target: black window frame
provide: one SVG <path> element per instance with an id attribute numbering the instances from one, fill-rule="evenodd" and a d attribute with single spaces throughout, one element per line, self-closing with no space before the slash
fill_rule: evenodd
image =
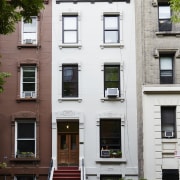
<path id="1" fill-rule="evenodd" d="M 160 76 L 160 84 L 174 84 L 174 54 L 161 54 L 159 58 L 159 62 Z M 163 58 L 170 58 L 171 60 L 172 68 L 170 69 L 162 69 L 161 64 L 161 60 L 162 62 Z"/>
<path id="2" fill-rule="evenodd" d="M 103 17 L 103 42 L 106 44 L 115 44 L 120 43 L 120 15 L 119 14 L 115 15 L 106 15 L 106 13 Z M 105 24 L 105 19 L 110 17 L 116 17 L 117 19 L 117 24 L 118 26 L 116 30 L 116 28 L 114 29 L 106 29 Z M 117 32 L 117 42 L 106 42 L 106 32 L 114 32 L 112 31 Z"/>
<path id="3" fill-rule="evenodd" d="M 179 180 L 179 169 L 162 169 L 162 180 Z"/>
<path id="4" fill-rule="evenodd" d="M 106 96 L 106 92 L 107 88 L 118 88 L 119 92 L 119 98 L 121 93 L 120 90 L 120 65 L 104 65 L 104 98 Z M 118 74 L 117 80 L 105 80 L 107 79 L 106 75 L 107 77 L 107 68 L 117 68 L 118 69 L 118 73 L 117 76 Z M 116 82 L 116 86 L 107 85 L 111 83 L 115 84 Z"/>
<path id="5" fill-rule="evenodd" d="M 105 157 L 107 158 L 115 157 L 119 158 L 123 155 L 118 153 L 122 153 L 122 143 L 121 126 L 121 119 L 100 119 L 100 157 L 103 158 L 105 158 L 104 157 L 101 151 L 104 150 L 109 150 L 110 155 Z M 113 125 L 114 123 L 114 127 Z M 114 128 L 114 132 L 113 130 Z"/>
<path id="6" fill-rule="evenodd" d="M 176 138 L 176 106 L 161 106 L 161 130 L 162 138 Z M 165 132 L 173 132 L 173 136 L 171 137 L 167 137 L 165 136 Z"/>
<path id="7" fill-rule="evenodd" d="M 77 39 L 79 39 L 78 34 L 78 15 L 63 15 L 62 18 L 62 40 L 63 44 L 77 44 L 79 40 Z M 69 29 L 65 30 L 64 26 L 65 18 L 76 18 L 76 29 Z M 76 34 L 76 41 L 74 42 L 65 42 L 65 32 L 75 32 Z"/>
<path id="8" fill-rule="evenodd" d="M 62 97 L 68 97 L 66 98 L 73 97 L 78 97 L 79 95 L 79 86 L 78 88 L 79 84 L 78 86 L 79 81 L 78 66 L 78 64 L 63 64 L 62 67 Z M 65 71 L 65 68 L 72 68 L 74 75 L 72 76 L 76 78 L 73 80 L 66 80 L 64 75 Z M 71 87 L 70 86 L 72 87 L 72 88 L 68 90 L 67 86 Z M 74 83 L 74 91 L 70 91 L 73 89 L 73 85 Z M 68 91 L 70 92 L 68 94 L 67 90 Z"/>
<path id="9" fill-rule="evenodd" d="M 170 4 L 168 3 L 158 3 L 158 21 L 159 31 L 172 31 L 172 23 L 171 18 L 172 14 L 171 9 L 170 10 L 170 17 L 166 18 L 161 18 L 160 15 L 160 8 L 163 7 L 168 7 L 170 8 Z"/>

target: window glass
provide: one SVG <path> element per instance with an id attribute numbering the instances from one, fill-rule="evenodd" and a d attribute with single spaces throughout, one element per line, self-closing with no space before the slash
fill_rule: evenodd
<path id="1" fill-rule="evenodd" d="M 76 17 L 70 16 L 68 17 L 64 17 L 64 30 L 71 30 L 69 29 L 73 30 L 76 30 L 77 28 L 77 17 L 75 16 Z"/>
<path id="2" fill-rule="evenodd" d="M 111 17 L 105 16 L 105 29 L 118 29 L 118 19 L 115 15 L 115 17 L 109 16 Z"/>
<path id="3" fill-rule="evenodd" d="M 100 180 L 121 180 L 122 176 L 120 175 L 101 175 L 100 178 Z"/>
<path id="4" fill-rule="evenodd" d="M 15 179 L 16 180 L 35 180 L 35 177 L 32 175 L 18 175 L 20 176 L 16 176 Z"/>
<path id="5" fill-rule="evenodd" d="M 171 16 L 170 6 L 159 6 L 159 19 L 169 19 Z"/>
<path id="6" fill-rule="evenodd" d="M 179 169 L 162 169 L 162 180 L 179 180 Z"/>
<path id="7" fill-rule="evenodd" d="M 162 70 L 168 70 L 166 69 L 172 70 L 172 58 L 170 57 L 161 57 L 160 62 L 161 71 Z"/>

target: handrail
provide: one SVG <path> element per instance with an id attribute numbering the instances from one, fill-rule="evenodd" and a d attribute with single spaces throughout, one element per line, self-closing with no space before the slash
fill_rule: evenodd
<path id="1" fill-rule="evenodd" d="M 48 177 L 47 180 L 52 180 L 54 170 L 53 159 L 51 159 L 48 173 Z"/>
<path id="2" fill-rule="evenodd" d="M 81 161 L 81 180 L 85 180 L 87 178 L 85 177 L 86 175 L 84 162 L 84 158 L 82 158 Z"/>

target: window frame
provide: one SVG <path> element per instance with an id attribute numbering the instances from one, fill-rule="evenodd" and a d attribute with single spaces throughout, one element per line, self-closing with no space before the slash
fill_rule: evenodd
<path id="1" fill-rule="evenodd" d="M 100 122 L 99 127 L 100 127 L 99 132 L 99 141 L 100 141 L 99 143 L 100 147 L 99 145 L 100 153 L 100 158 L 104 158 L 104 156 L 103 157 L 102 154 L 102 150 L 108 150 L 110 154 L 107 156 L 105 156 L 107 158 L 121 158 L 122 156 L 122 134 L 121 129 L 122 123 L 121 119 L 117 119 L 105 118 L 107 119 L 102 118 L 101 120 L 100 118 Z M 119 137 L 115 136 L 113 138 L 110 134 L 109 136 L 105 138 L 102 133 L 103 129 L 102 130 L 104 122 L 110 123 L 110 124 L 114 122 L 117 126 L 117 123 L 119 123 L 119 131 L 118 131 L 120 136 Z M 108 139 L 110 143 L 110 140 L 115 141 L 113 140 L 117 141 L 118 140 L 120 144 L 112 144 L 108 143 L 104 144 L 103 141 L 107 141 L 104 139 Z M 119 145 L 119 148 L 112 149 L 109 145 L 113 146 L 117 146 L 118 147 Z M 112 130 L 111 127 L 110 129 Z M 120 152 L 121 154 L 118 153 Z"/>
<path id="2" fill-rule="evenodd" d="M 119 97 L 121 97 L 121 78 L 120 67 L 121 69 L 120 64 L 104 64 L 104 97 L 106 97 L 106 92 L 107 88 L 113 88 L 111 87 L 107 87 L 106 83 L 107 84 L 109 82 L 114 82 L 115 83 L 116 82 L 117 83 L 117 87 L 112 87 L 114 88 L 118 88 L 119 92 Z M 107 70 L 105 69 L 108 67 L 113 67 L 111 68 L 116 67 L 118 68 L 118 77 L 115 77 L 119 80 L 115 81 L 106 81 L 106 74 Z"/>
<path id="3" fill-rule="evenodd" d="M 160 84 L 174 84 L 174 55 L 172 54 L 160 54 L 159 59 L 159 66 L 160 80 Z M 161 61 L 165 58 L 169 58 L 171 59 L 171 63 L 172 67 L 171 69 L 162 69 L 161 64 L 162 64 Z M 164 73 L 166 73 L 167 75 L 168 71 L 171 75 L 172 76 L 161 75 Z"/>
<path id="4" fill-rule="evenodd" d="M 37 151 L 36 152 L 37 146 L 37 140 L 36 125 L 36 120 L 34 119 L 24 118 L 26 119 L 16 119 L 15 122 L 15 150 L 14 148 L 15 152 L 14 153 L 16 158 L 19 158 L 17 157 L 21 154 L 18 153 L 18 141 L 34 141 L 34 148 L 33 157 L 36 157 Z M 25 123 L 29 124 L 27 123 L 33 123 L 34 125 L 34 138 L 18 138 L 18 124 L 20 123 L 25 124 Z M 26 158 L 26 157 L 27 156 L 23 157 Z M 29 150 L 28 152 L 30 152 Z"/>
<path id="5" fill-rule="evenodd" d="M 172 24 L 171 19 L 172 13 L 170 7 L 171 6 L 167 3 L 158 3 L 158 25 L 160 33 L 162 31 L 172 31 Z M 167 17 L 162 17 L 164 18 L 159 17 L 163 14 L 160 14 L 160 12 L 161 10 L 159 9 L 163 7 L 168 7 L 169 9 L 168 14 L 170 15 Z M 161 23 L 161 21 L 164 21 L 164 23 Z M 165 25 L 165 27 L 163 26 L 161 25 Z"/>
<path id="6" fill-rule="evenodd" d="M 30 98 L 34 99 L 37 98 L 37 65 L 30 64 L 28 65 L 21 65 L 20 70 L 20 98 L 27 99 L 25 98 Z M 34 68 L 35 74 L 35 81 L 33 82 L 31 83 L 34 84 L 35 91 L 34 89 L 34 91 L 23 91 L 24 85 L 24 83 L 30 83 L 32 82 L 24 82 L 24 75 L 23 77 L 24 73 L 24 68 L 28 68 L 26 67 L 33 68 Z M 28 94 L 28 92 L 32 95 L 29 96 L 26 96 L 24 93 L 27 92 Z"/>
<path id="7" fill-rule="evenodd" d="M 106 44 L 119 44 L 120 42 L 120 15 L 118 14 L 104 14 L 103 17 L 103 43 Z M 105 26 L 106 18 L 111 18 L 109 17 L 113 17 L 115 18 L 116 16 L 117 20 L 117 28 L 107 29 Z M 111 32 L 113 31 L 117 33 L 117 42 L 111 42 L 113 41 L 109 42 L 106 42 L 106 32 Z"/>
<path id="8" fill-rule="evenodd" d="M 177 137 L 177 133 L 176 130 L 177 132 L 176 123 L 177 125 L 176 118 L 176 106 L 161 106 L 161 137 L 164 138 L 175 138 Z M 173 136 L 171 137 L 167 137 L 165 136 L 165 132 L 173 132 Z M 164 122 L 167 121 L 167 118 L 165 117 L 170 116 L 172 117 L 170 118 L 173 118 L 171 122 Z M 168 130 L 171 129 L 173 130 Z"/>
<path id="9" fill-rule="evenodd" d="M 78 33 L 79 33 L 78 20 L 78 15 L 76 14 L 68 15 L 64 15 L 63 13 L 62 18 L 62 43 L 65 44 L 77 44 L 79 42 L 79 38 Z M 74 29 L 69 29 L 65 30 L 64 26 L 65 20 L 65 18 L 75 18 L 76 20 L 75 25 L 76 23 L 76 28 Z M 65 42 L 65 32 L 75 32 L 76 37 L 76 41 L 72 42 L 74 41 L 70 42 Z"/>
<path id="10" fill-rule="evenodd" d="M 74 64 L 62 64 L 62 97 L 65 98 L 78 98 L 79 96 L 79 72 L 78 74 L 79 68 L 77 63 Z M 69 82 L 70 83 L 72 84 L 73 83 L 75 84 L 76 90 L 75 95 L 69 95 L 69 96 L 64 94 L 64 89 L 65 91 L 64 86 L 65 88 L 64 82 L 65 84 L 64 79 L 64 68 L 67 67 L 77 68 L 73 70 L 76 70 L 76 74 L 75 75 L 77 79 L 77 81 L 73 81 Z M 68 83 L 68 80 L 67 82 Z"/>
<path id="11" fill-rule="evenodd" d="M 35 34 L 35 39 L 28 38 L 26 42 L 26 38 L 24 38 L 24 34 L 25 34 L 24 30 L 25 24 L 31 24 L 33 23 L 28 23 L 24 22 L 24 20 L 22 17 L 21 26 L 21 44 L 24 45 L 37 45 L 38 43 L 38 16 L 32 16 L 31 19 L 32 17 L 32 22 L 34 18 L 36 23 L 35 32 L 33 32 Z M 31 33 L 33 33 L 31 32 L 26 32 L 30 34 Z"/>

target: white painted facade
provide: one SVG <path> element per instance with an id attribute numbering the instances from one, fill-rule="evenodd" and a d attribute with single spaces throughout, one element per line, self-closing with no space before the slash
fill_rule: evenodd
<path id="1" fill-rule="evenodd" d="M 180 149 L 180 95 L 179 97 L 180 88 L 176 86 L 177 87 L 172 87 L 168 86 L 164 87 L 160 86 L 143 86 L 143 131 L 144 137 L 143 135 L 144 152 L 143 156 L 144 160 L 144 177 L 151 180 L 162 180 L 162 173 L 163 169 L 176 169 L 180 170 L 180 153 L 179 155 Z M 177 134 L 176 138 L 162 138 L 161 133 L 162 129 L 161 120 L 161 106 L 176 106 L 176 134 Z"/>
<path id="2" fill-rule="evenodd" d="M 56 0 L 53 0 L 52 7 L 52 155 L 57 169 L 58 140 L 57 135 L 58 131 L 56 122 L 76 120 L 79 122 L 79 165 L 84 158 L 86 177 L 90 180 L 100 179 L 101 175 L 121 175 L 127 179 L 138 180 L 137 125 L 137 110 L 136 87 L 136 66 L 135 43 L 135 31 L 134 0 L 129 3 L 125 2 L 115 2 L 111 3 L 105 2 L 98 2 L 92 3 L 88 2 L 66 3 L 56 4 Z M 100 119 L 121 119 L 121 136 L 122 158 L 100 158 Z M 78 83 L 79 96 L 76 98 L 66 98 L 62 97 L 62 64 L 78 63 Z M 120 65 L 120 79 L 121 97 L 115 99 L 104 97 L 104 64 L 115 64 Z M 116 44 L 103 44 L 103 14 L 118 14 L 120 17 L 120 43 Z M 62 14 L 73 15 L 78 15 L 78 31 L 79 40 L 77 44 L 62 44 Z"/>

